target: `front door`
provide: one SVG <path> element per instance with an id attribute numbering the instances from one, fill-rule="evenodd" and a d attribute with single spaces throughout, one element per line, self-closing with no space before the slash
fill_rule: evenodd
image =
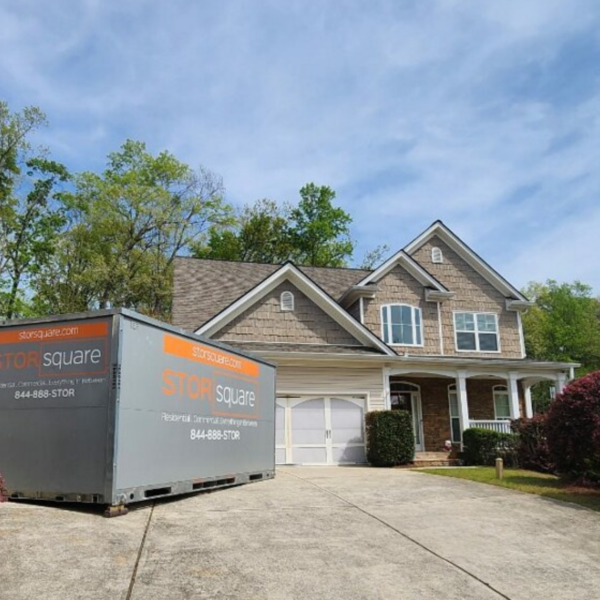
<path id="1" fill-rule="evenodd" d="M 423 425 L 420 394 L 419 388 L 411 384 L 403 383 L 390 383 L 391 410 L 407 410 L 411 415 L 416 451 L 424 451 L 423 430 Z"/>

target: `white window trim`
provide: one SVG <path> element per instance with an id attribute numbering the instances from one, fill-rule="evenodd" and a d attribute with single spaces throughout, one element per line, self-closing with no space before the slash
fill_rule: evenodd
<path id="1" fill-rule="evenodd" d="M 450 424 L 450 438 L 452 443 L 459 444 L 463 441 L 460 439 L 456 440 L 452 439 L 453 435 L 453 429 L 452 425 L 453 423 L 453 419 L 458 419 L 459 425 L 459 431 L 461 435 L 462 433 L 460 425 L 460 409 L 458 406 L 459 403 L 458 392 L 456 384 L 450 384 L 447 389 L 448 395 L 449 414 Z M 452 410 L 451 408 L 450 395 L 452 393 L 456 394 L 458 412 L 459 414 L 455 416 L 452 415 Z"/>
<path id="2" fill-rule="evenodd" d="M 453 313 L 453 321 L 455 348 L 456 352 L 463 353 L 499 354 L 501 353 L 500 331 L 498 314 L 484 311 L 460 310 L 455 310 Z M 489 315 L 493 315 L 495 319 L 498 350 L 479 350 L 479 339 L 478 334 L 480 333 L 477 328 L 477 319 L 475 318 L 476 329 L 467 333 L 475 333 L 476 349 L 459 349 L 458 344 L 458 333 L 455 320 L 456 314 L 464 314 L 464 313 L 476 315 L 482 314 Z M 490 332 L 480 332 L 483 333 L 492 333 Z"/>
<path id="3" fill-rule="evenodd" d="M 421 343 L 419 344 L 415 343 L 411 344 L 389 342 L 385 342 L 390 346 L 413 347 L 424 347 L 424 328 L 422 311 L 420 307 L 404 303 L 391 303 L 380 306 L 381 332 L 381 339 L 385 341 L 383 312 L 384 308 L 389 308 L 389 314 L 390 318 L 388 324 L 388 329 L 389 339 L 392 340 L 391 317 L 391 307 L 397 306 L 400 307 L 404 306 L 410 308 L 413 312 L 412 326 L 413 330 L 413 339 L 416 339 L 416 330 L 414 318 L 414 311 L 419 311 L 420 319 L 420 323 Z"/>
<path id="4" fill-rule="evenodd" d="M 443 259 L 443 254 L 442 249 L 436 246 L 431 248 L 431 259 L 433 264 L 441 264 L 444 262 Z"/>
<path id="5" fill-rule="evenodd" d="M 280 298 L 280 307 L 281 311 L 288 312 L 293 312 L 295 309 L 295 298 L 293 293 L 286 290 L 281 293 Z M 285 296 L 286 300 L 283 300 Z"/>
<path id="6" fill-rule="evenodd" d="M 506 385 L 496 385 L 492 387 L 493 396 L 494 414 L 495 420 L 499 420 L 506 421 L 511 419 L 510 410 L 511 412 L 510 405 L 510 396 L 508 388 Z M 509 400 L 509 415 L 507 418 L 506 416 L 498 417 L 496 409 L 496 394 L 502 394 L 507 396 Z"/>

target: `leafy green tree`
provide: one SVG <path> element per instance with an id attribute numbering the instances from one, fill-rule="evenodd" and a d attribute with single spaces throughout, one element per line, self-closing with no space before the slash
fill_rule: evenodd
<path id="1" fill-rule="evenodd" d="M 314 266 L 342 267 L 346 265 L 354 250 L 354 243 L 350 237 L 349 227 L 352 221 L 351 216 L 342 209 L 334 206 L 335 192 L 327 186 L 318 186 L 313 183 L 309 183 L 300 190 L 301 199 L 298 205 L 291 210 L 288 233 L 292 251 L 291 259 L 300 264 Z"/>
<path id="2" fill-rule="evenodd" d="M 44 151 L 32 148 L 28 136 L 46 122 L 44 114 L 36 107 L 27 107 L 19 113 L 11 113 L 7 104 L 0 101 L 0 314 L 6 318 L 27 315 L 30 309 L 28 294 L 30 283 L 49 261 L 54 251 L 56 240 L 64 223 L 63 207 L 59 191 L 60 185 L 69 179 L 69 174 L 63 165 L 47 159 Z"/>
<path id="3" fill-rule="evenodd" d="M 291 248 L 287 232 L 289 213 L 289 207 L 285 205 L 281 207 L 271 200 L 263 199 L 258 201 L 253 205 L 247 205 L 237 211 L 233 225 L 228 227 L 211 226 L 207 239 L 195 245 L 192 254 L 197 258 L 205 258 L 266 263 L 278 263 L 286 261 L 291 253 Z"/>
<path id="4" fill-rule="evenodd" d="M 144 143 L 129 140 L 116 152 L 109 154 L 107 167 L 102 174 L 88 172 L 75 176 L 75 190 L 68 199 L 70 210 L 67 230 L 59 245 L 56 259 L 38 289 L 38 305 L 63 310 L 77 310 L 118 306 L 129 307 L 162 318 L 168 318 L 172 296 L 172 263 L 178 253 L 188 251 L 192 244 L 213 225 L 228 223 L 231 209 L 222 200 L 223 187 L 220 178 L 204 168 L 194 170 L 166 151 L 154 156 L 148 152 Z"/>
<path id="5" fill-rule="evenodd" d="M 558 284 L 555 280 L 548 280 L 545 284 L 533 282 L 523 292 L 536 303 L 523 316 L 523 324 L 527 356 L 532 359 L 581 363 L 581 367 L 576 371 L 578 376 L 600 368 L 600 303 L 592 294 L 592 288 L 580 282 Z M 549 384 L 539 384 L 532 389 L 535 407 L 537 411 L 546 409 L 550 397 Z"/>
<path id="6" fill-rule="evenodd" d="M 257 201 L 254 205 L 247 205 L 237 213 L 233 224 L 225 228 L 217 226 L 212 227 L 201 243 L 195 245 L 193 252 L 194 257 L 279 264 L 289 259 L 301 265 L 329 267 L 345 266 L 353 253 L 354 243 L 350 237 L 349 228 L 352 218 L 343 209 L 333 206 L 335 192 L 328 187 L 309 183 L 300 190 L 301 199 L 297 207 L 281 206 L 270 200 L 265 199 Z"/>

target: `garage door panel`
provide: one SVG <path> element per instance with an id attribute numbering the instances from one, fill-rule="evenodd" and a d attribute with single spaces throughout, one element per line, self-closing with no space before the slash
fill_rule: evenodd
<path id="1" fill-rule="evenodd" d="M 326 444 L 325 398 L 317 398 L 303 401 L 293 407 L 291 412 L 292 444 L 294 446 L 308 444 Z"/>
<path id="2" fill-rule="evenodd" d="M 334 463 L 362 463 L 366 462 L 366 458 L 364 446 L 347 446 L 343 447 L 332 447 L 332 459 Z"/>
<path id="3" fill-rule="evenodd" d="M 285 445 L 286 440 L 285 429 L 285 416 L 286 408 L 278 403 L 276 406 L 276 445 Z"/>
<path id="4" fill-rule="evenodd" d="M 334 398 L 330 398 L 331 414 L 331 422 L 332 442 L 335 444 L 358 443 L 364 443 L 364 408 L 346 399 Z"/>
<path id="5" fill-rule="evenodd" d="M 300 447 L 294 446 L 293 451 L 293 463 L 312 464 L 327 464 L 327 449 L 324 447 Z"/>

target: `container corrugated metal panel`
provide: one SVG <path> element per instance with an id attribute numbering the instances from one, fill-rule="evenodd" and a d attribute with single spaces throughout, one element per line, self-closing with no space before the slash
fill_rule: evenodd
<path id="1" fill-rule="evenodd" d="M 277 392 L 293 392 L 307 394 L 333 392 L 348 395 L 363 393 L 368 393 L 368 410 L 380 410 L 385 408 L 384 401 L 383 376 L 382 368 L 337 367 L 289 366 L 282 365 L 277 368 Z"/>
<path id="2" fill-rule="evenodd" d="M 127 310 L 111 310 L 33 320 L 12 321 L 0 327 L 0 469 L 9 492 L 15 497 L 121 504 L 272 477 L 274 473 L 274 416 L 275 370 L 272 365 L 217 343 L 205 340 Z"/>

